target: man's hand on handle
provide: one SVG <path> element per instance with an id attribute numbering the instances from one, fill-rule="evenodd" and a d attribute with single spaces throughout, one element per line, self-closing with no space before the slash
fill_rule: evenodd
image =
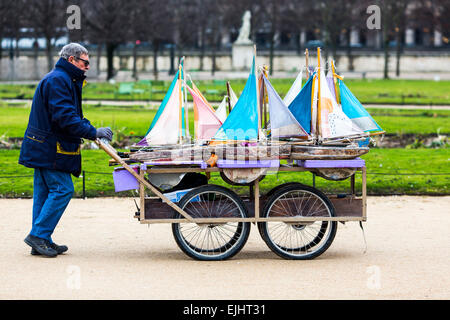
<path id="1" fill-rule="evenodd" d="M 109 127 L 101 127 L 103 128 L 98 128 L 97 131 L 96 138 L 103 139 L 105 139 L 109 141 L 112 141 L 113 132 L 112 131 Z"/>

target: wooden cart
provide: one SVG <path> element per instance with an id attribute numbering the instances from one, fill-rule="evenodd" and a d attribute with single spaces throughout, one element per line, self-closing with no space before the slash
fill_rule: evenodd
<path id="1" fill-rule="evenodd" d="M 260 194 L 260 178 L 248 183 L 250 190 L 248 197 L 241 197 L 231 190 L 221 186 L 209 184 L 194 188 L 186 192 L 181 199 L 171 200 L 150 183 L 145 176 L 157 174 L 196 172 L 208 175 L 212 172 L 222 173 L 226 170 L 243 169 L 243 163 L 235 162 L 218 163 L 216 167 L 208 167 L 203 162 L 149 162 L 136 165 L 129 165 L 119 157 L 113 148 L 97 140 L 98 145 L 123 167 L 115 170 L 132 178 L 133 188 L 138 189 L 140 197 L 140 207 L 135 216 L 142 224 L 171 223 L 174 237 L 180 249 L 190 257 L 200 260 L 223 260 L 232 257 L 242 249 L 248 239 L 251 223 L 257 224 L 261 237 L 273 252 L 286 259 L 313 259 L 327 250 L 334 239 L 337 228 L 337 222 L 358 221 L 366 221 L 367 214 L 366 205 L 366 169 L 364 161 L 360 159 L 348 160 L 308 160 L 295 162 L 291 165 L 277 165 L 272 162 L 257 161 L 244 163 L 247 170 L 262 170 L 266 174 L 271 171 L 292 172 L 304 171 L 313 173 L 326 168 L 345 168 L 361 172 L 362 185 L 361 196 L 357 196 L 355 188 L 355 173 L 350 176 L 350 193 L 343 195 L 327 195 L 313 187 L 294 182 L 287 183 L 277 186 L 264 195 Z M 147 196 L 147 190 L 151 191 L 155 196 Z"/>

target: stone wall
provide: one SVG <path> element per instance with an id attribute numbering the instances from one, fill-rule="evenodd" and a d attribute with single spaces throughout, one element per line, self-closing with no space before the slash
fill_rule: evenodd
<path id="1" fill-rule="evenodd" d="M 0 80 L 7 81 L 30 80 L 36 80 L 41 78 L 48 72 L 46 56 L 42 54 L 37 57 L 30 55 L 24 54 L 11 60 L 6 54 L 0 61 Z M 440 52 L 419 52 L 415 53 L 409 52 L 402 55 L 400 67 L 402 73 L 441 72 L 450 73 L 450 52 L 444 51 Z M 382 72 L 384 67 L 384 57 L 382 52 L 366 53 L 355 53 L 353 57 L 354 71 L 361 72 Z M 289 72 L 298 70 L 305 62 L 304 54 L 298 55 L 292 52 L 278 52 L 274 58 L 274 72 Z M 153 56 L 140 53 L 136 61 L 138 73 L 148 73 L 148 77 L 152 77 L 153 67 Z M 116 70 L 133 70 L 133 57 L 129 54 L 123 53 L 114 57 L 114 66 Z M 220 53 L 216 56 L 217 71 L 232 71 L 232 58 L 230 52 Z M 198 53 L 186 53 L 186 69 L 194 72 L 200 70 L 200 57 Z M 170 69 L 170 57 L 167 53 L 157 57 L 158 70 L 163 73 Z M 335 65 L 340 73 L 348 70 L 348 57 L 342 54 Z M 91 54 L 91 69 L 88 74 L 90 78 L 98 77 L 97 66 L 97 59 L 95 54 Z M 258 51 L 257 66 L 265 64 L 269 65 L 269 55 Z M 203 70 L 207 71 L 211 70 L 212 60 L 210 56 L 204 56 L 203 61 Z M 389 62 L 391 71 L 395 70 L 396 58 L 392 51 Z M 106 71 L 106 58 L 102 56 L 99 64 L 101 73 Z M 310 55 L 310 65 L 316 65 L 316 59 L 315 55 Z M 54 63 L 59 58 L 55 56 Z M 179 63 L 175 62 L 175 67 Z"/>

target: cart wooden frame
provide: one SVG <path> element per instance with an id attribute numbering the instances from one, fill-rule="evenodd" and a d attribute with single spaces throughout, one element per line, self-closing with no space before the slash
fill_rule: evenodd
<path id="1" fill-rule="evenodd" d="M 196 222 L 200 223 L 215 222 L 224 222 L 239 221 L 257 223 L 255 222 L 272 221 L 299 222 L 317 221 L 317 217 L 300 217 L 296 218 L 280 217 L 265 218 L 260 216 L 261 202 L 261 197 L 259 185 L 259 181 L 255 180 L 253 184 L 254 213 L 253 217 L 245 218 L 199 218 L 191 217 L 187 212 L 182 212 L 188 216 L 180 219 L 166 218 L 161 219 L 155 218 L 147 218 L 145 214 L 145 200 L 156 199 L 162 199 L 162 197 L 146 197 L 145 194 L 146 189 L 151 189 L 143 182 L 145 174 L 158 173 L 183 173 L 188 172 L 205 173 L 220 172 L 222 169 L 216 167 L 203 169 L 199 168 L 185 167 L 165 168 L 151 167 L 144 170 L 139 169 L 139 177 L 142 179 L 139 182 L 140 210 L 140 215 L 135 217 L 143 224 L 163 223 Z M 360 207 L 360 212 L 352 212 L 352 215 L 347 215 L 340 213 L 341 215 L 334 217 L 321 217 L 320 221 L 336 221 L 340 222 L 355 221 L 366 221 L 367 217 L 367 202 L 366 179 L 366 166 L 355 169 L 361 173 L 361 196 L 357 196 L 355 188 L 355 177 L 356 173 L 350 177 L 350 185 L 351 193 L 342 198 L 338 198 L 337 195 L 328 195 L 334 204 L 340 201 L 345 202 L 354 201 L 361 205 L 353 207 Z M 275 171 L 286 172 L 311 172 L 311 169 L 307 169 L 299 166 L 285 167 L 281 166 Z M 167 200 L 167 204 L 171 203 L 179 208 L 176 203 Z"/>
<path id="2" fill-rule="evenodd" d="M 279 251 L 276 244 L 270 243 L 262 237 L 273 251 L 284 258 L 293 259 L 307 259 L 314 258 L 324 252 L 333 241 L 337 226 L 336 222 L 361 221 L 367 221 L 367 215 L 366 166 L 362 165 L 348 167 L 356 170 L 350 177 L 350 194 L 340 195 L 323 195 L 328 202 L 332 204 L 334 214 L 329 216 L 307 216 L 297 215 L 293 217 L 281 216 L 265 217 L 261 215 L 264 198 L 261 197 L 259 179 L 254 180 L 250 188 L 250 197 L 246 201 L 249 217 L 230 217 L 198 218 L 194 217 L 180 207 L 177 202 L 172 201 L 146 180 L 145 174 L 160 173 L 184 173 L 189 172 L 204 173 L 208 176 L 214 172 L 220 172 L 224 169 L 217 167 L 193 167 L 188 165 L 164 167 L 143 164 L 132 167 L 123 160 L 112 147 L 97 140 L 97 144 L 138 181 L 139 187 L 140 209 L 135 216 L 141 224 L 172 223 L 172 226 L 185 223 L 217 225 L 223 223 L 251 223 L 258 224 L 258 229 L 262 225 L 274 222 L 282 222 L 288 225 L 302 227 L 311 223 L 322 222 L 322 225 L 334 225 L 333 233 L 322 251 L 310 256 L 292 256 Z M 298 165 L 281 165 L 275 168 L 268 168 L 268 171 L 293 172 L 314 172 L 314 168 L 310 168 Z M 355 175 L 357 171 L 361 172 L 361 196 L 356 195 L 355 184 Z M 183 251 L 194 258 L 202 260 L 222 260 L 230 257 L 224 256 L 217 259 L 199 256 L 192 255 L 180 246 Z M 149 203 L 155 210 L 167 212 L 166 216 L 152 216 L 151 211 L 147 209 Z M 146 192 L 148 188 L 157 197 L 147 197 Z M 307 187 L 315 190 L 319 192 L 316 188 Z M 263 236 L 264 230 L 259 232 Z M 181 240 L 176 239 L 179 245 Z M 159 203 L 159 207 L 154 205 Z M 267 239 L 267 230 L 265 235 Z"/>

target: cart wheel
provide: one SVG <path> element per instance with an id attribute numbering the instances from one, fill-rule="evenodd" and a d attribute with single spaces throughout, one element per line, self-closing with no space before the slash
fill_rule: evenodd
<path id="1" fill-rule="evenodd" d="M 192 258 L 200 260 L 222 260 L 230 258 L 239 252 L 245 244 L 248 238 L 250 230 L 250 222 L 244 222 L 196 223 L 187 222 L 181 223 L 172 223 L 172 229 L 175 240 L 182 251 Z M 243 218 L 248 217 L 246 206 L 239 196 L 230 190 L 220 186 L 214 185 L 206 185 L 194 189 L 187 193 L 179 202 L 179 206 L 194 218 Z M 176 212 L 176 217 L 180 219 L 180 214 Z"/>
<path id="2" fill-rule="evenodd" d="M 335 216 L 333 205 L 327 197 L 320 191 L 311 187 L 297 183 L 290 184 L 274 192 L 267 201 L 264 207 L 262 216 L 265 217 L 317 217 L 317 221 L 310 221 L 303 223 L 293 223 L 277 221 L 263 222 L 258 222 L 258 228 L 263 239 L 271 250 L 278 255 L 287 259 L 302 259 L 300 260 L 312 259 L 320 255 L 328 249 L 334 239 L 337 229 L 337 223 L 334 221 L 320 221 L 320 217 L 331 217 Z"/>
<path id="3" fill-rule="evenodd" d="M 297 182 L 288 182 L 283 184 L 282 184 L 275 187 L 268 191 L 264 196 L 264 197 L 266 200 L 270 199 L 273 194 L 279 190 L 288 186 L 292 185 L 305 186 Z M 262 224 L 258 224 L 258 230 L 261 236 L 262 238 L 263 236 L 263 230 L 261 227 Z"/>

